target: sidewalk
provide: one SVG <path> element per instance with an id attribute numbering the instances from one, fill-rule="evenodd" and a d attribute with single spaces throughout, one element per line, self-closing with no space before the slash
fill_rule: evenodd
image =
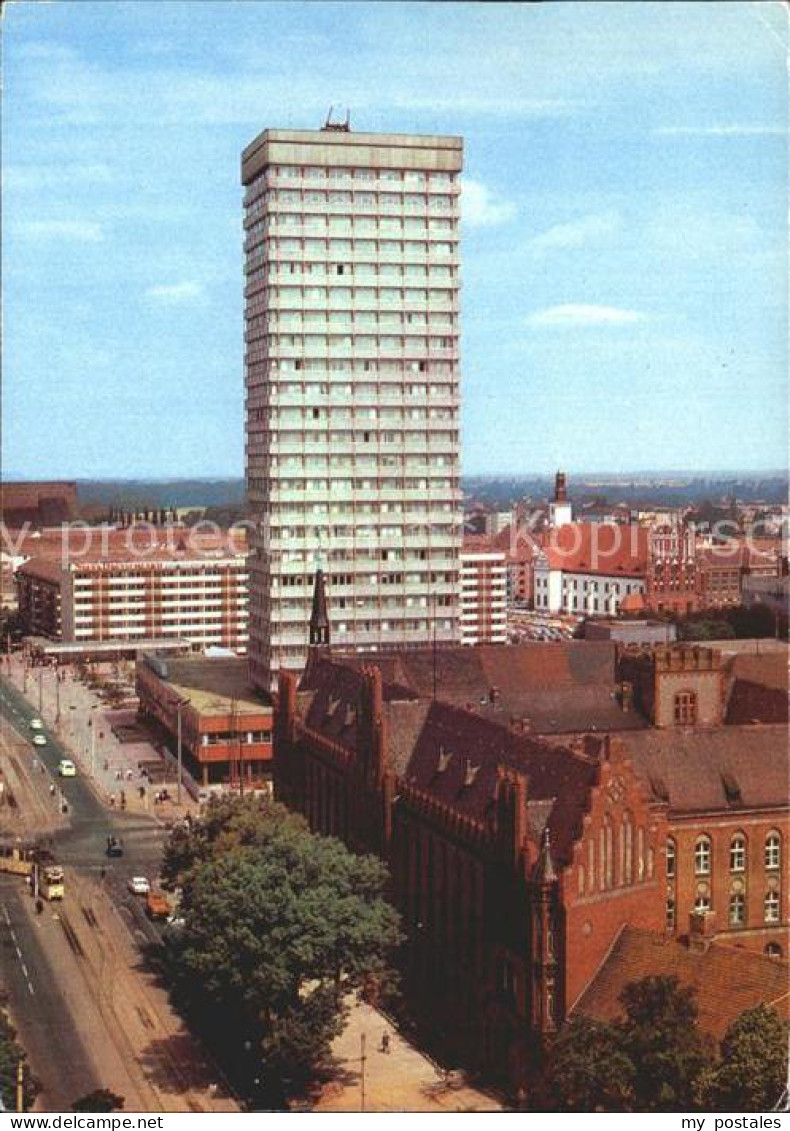
<path id="1" fill-rule="evenodd" d="M 337 1062 L 337 1078 L 325 1085 L 312 1110 L 316 1112 L 365 1112 L 374 1113 L 399 1112 L 498 1112 L 504 1110 L 496 1099 L 468 1085 L 459 1074 L 441 1074 L 434 1064 L 402 1037 L 387 1018 L 366 1003 L 353 1004 L 347 1027 L 333 1044 L 332 1052 Z M 364 1046 L 364 1088 L 362 1074 L 362 1054 Z M 381 1051 L 386 1045 L 390 1051 Z"/>
<path id="2" fill-rule="evenodd" d="M 166 824 L 198 809 L 196 803 L 182 789 L 182 805 L 176 805 L 176 780 L 159 751 L 149 742 L 121 743 L 111 729 L 116 722 L 130 722 L 130 714 L 105 705 L 100 696 L 77 679 L 74 669 L 69 666 L 58 668 L 46 666 L 28 668 L 26 679 L 23 658 L 18 654 L 2 659 L 2 672 L 26 697 L 61 743 L 69 752 L 83 775 L 88 778 L 105 804 L 125 805 L 126 811 L 150 814 Z M 142 771 L 146 763 L 158 765 L 155 785 Z M 170 795 L 171 801 L 157 804 L 155 797 L 163 787 Z"/>

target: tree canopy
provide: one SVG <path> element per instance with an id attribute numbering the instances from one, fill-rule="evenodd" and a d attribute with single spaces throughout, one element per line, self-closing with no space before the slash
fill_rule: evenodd
<path id="1" fill-rule="evenodd" d="M 175 832 L 167 849 L 163 874 L 170 884 L 182 885 L 181 927 L 171 935 L 171 972 L 175 1001 L 221 1057 L 226 1069 L 246 1086 L 256 1080 L 264 1103 L 277 1107 L 289 1091 L 300 1089 L 319 1065 L 343 1024 L 352 992 L 389 979 L 388 955 L 400 940 L 397 912 L 382 898 L 387 874 L 378 858 L 352 855 L 338 840 L 311 835 L 304 821 L 273 802 L 225 797 L 208 805 L 204 818 Z"/>
<path id="2" fill-rule="evenodd" d="M 710 1107 L 715 1110 L 737 1112 L 769 1112 L 779 1100 L 786 1083 L 788 1062 L 788 1024 L 769 1006 L 762 1004 L 741 1014 L 727 1031 L 721 1045 L 721 1061 L 712 1075 L 709 1086 Z"/>
<path id="3" fill-rule="evenodd" d="M 100 1088 L 79 1098 L 71 1106 L 71 1110 L 75 1112 L 104 1112 L 123 1111 L 126 1099 L 106 1088 Z"/>
<path id="4" fill-rule="evenodd" d="M 692 1111 L 698 1109 L 702 1082 L 714 1065 L 712 1043 L 697 1028 L 697 1010 L 692 989 L 680 986 L 675 977 L 650 976 L 626 986 L 620 998 L 624 1016 L 614 1023 L 592 1021 L 581 1017 L 571 1021 L 556 1038 L 549 1052 L 541 1090 L 547 1108 L 562 1111 L 623 1111 L 648 1112 Z"/>
<path id="5" fill-rule="evenodd" d="M 15 1111 L 17 1100 L 17 1077 L 19 1064 L 23 1064 L 23 1095 L 24 1109 L 28 1112 L 41 1087 L 32 1075 L 26 1061 L 26 1055 L 16 1038 L 16 1032 L 0 1002 L 0 1095 L 6 1111 Z"/>

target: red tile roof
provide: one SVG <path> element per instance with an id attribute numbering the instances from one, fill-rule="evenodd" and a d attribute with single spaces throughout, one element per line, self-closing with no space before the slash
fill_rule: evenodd
<path id="1" fill-rule="evenodd" d="M 620 737 L 637 772 L 657 799 L 669 800 L 670 813 L 736 812 L 746 809 L 788 809 L 788 730 L 786 725 L 724 726 L 704 729 L 676 728 L 636 730 Z"/>
<path id="2" fill-rule="evenodd" d="M 562 526 L 552 531 L 547 540 L 544 552 L 550 568 L 575 573 L 599 574 L 605 576 L 643 576 L 647 570 L 649 533 L 645 528 L 632 524 L 596 523 L 577 522 Z"/>
<path id="3" fill-rule="evenodd" d="M 627 985 L 649 975 L 676 976 L 681 984 L 695 988 L 700 1028 L 720 1041 L 728 1028 L 742 1012 L 761 1004 L 769 1004 L 784 1018 L 790 1017 L 790 965 L 785 961 L 775 959 L 741 948 L 713 942 L 705 952 L 691 950 L 684 944 L 643 929 L 626 925 L 620 933 L 607 957 L 579 999 L 572 1007 L 572 1014 L 580 1014 L 604 1021 L 612 1021 L 623 1014 L 619 998 Z"/>

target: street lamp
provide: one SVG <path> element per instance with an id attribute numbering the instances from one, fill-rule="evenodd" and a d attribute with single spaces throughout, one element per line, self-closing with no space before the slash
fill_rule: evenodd
<path id="1" fill-rule="evenodd" d="M 177 804 L 180 808 L 181 802 L 182 778 L 182 708 L 190 704 L 191 701 L 187 698 L 183 698 L 176 702 L 177 722 Z"/>

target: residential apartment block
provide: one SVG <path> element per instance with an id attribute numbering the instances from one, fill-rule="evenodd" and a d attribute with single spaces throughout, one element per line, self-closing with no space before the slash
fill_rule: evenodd
<path id="1" fill-rule="evenodd" d="M 77 643 L 178 638 L 202 647 L 221 646 L 242 654 L 247 648 L 247 561 L 244 547 L 219 546 L 179 550 L 160 546 L 136 555 L 115 538 L 102 553 L 94 552 L 84 558 L 36 556 L 25 562 L 16 573 L 19 608 L 29 635 Z"/>
<path id="2" fill-rule="evenodd" d="M 341 648 L 361 650 L 459 640 L 459 560 L 461 536 L 459 472 L 458 227 L 462 140 L 455 137 L 353 133 L 345 127 L 312 131 L 265 130 L 244 152 L 246 460 L 248 502 L 257 525 L 250 554 L 250 672 L 257 687 L 272 688 L 279 668 L 301 669 L 306 659 L 313 578 L 320 560 L 331 597 L 333 638 Z"/>
<path id="3" fill-rule="evenodd" d="M 504 550 L 496 549 L 486 538 L 469 538 L 464 541 L 460 559 L 461 590 L 460 595 L 461 625 L 461 643 L 470 645 L 483 644 L 502 644 L 507 642 L 507 595 L 508 573 L 507 559 Z"/>

